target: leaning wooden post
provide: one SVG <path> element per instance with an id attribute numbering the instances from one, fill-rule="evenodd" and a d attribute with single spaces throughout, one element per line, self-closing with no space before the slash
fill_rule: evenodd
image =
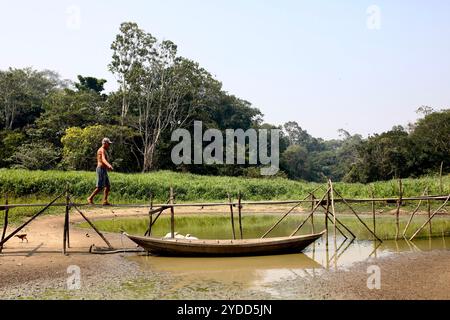
<path id="1" fill-rule="evenodd" d="M 328 181 L 328 184 L 327 197 L 325 217 L 325 221 L 326 239 L 326 245 L 328 248 L 328 214 L 330 206 L 330 185 Z"/>
<path id="2" fill-rule="evenodd" d="M 64 223 L 63 242 L 63 254 L 66 255 L 67 253 L 67 249 L 69 241 L 68 239 L 69 235 L 69 230 L 68 232 L 69 226 L 69 218 L 70 202 L 69 189 L 67 185 L 66 188 L 66 197 L 65 216 Z"/>
<path id="3" fill-rule="evenodd" d="M 175 225 L 174 212 L 174 208 L 175 207 L 171 206 L 171 238 L 174 239 L 175 237 Z M 174 205 L 174 194 L 173 189 L 174 188 L 170 187 L 170 204 Z"/>
<path id="4" fill-rule="evenodd" d="M 331 202 L 332 213 L 333 215 L 334 233 L 334 239 L 336 242 L 336 233 L 337 229 L 336 218 L 336 214 L 334 202 L 334 192 L 333 185 L 331 179 L 329 181 L 330 190 Z"/>
<path id="5" fill-rule="evenodd" d="M 446 206 L 450 199 L 450 194 L 446 199 L 444 203 L 438 208 L 437 208 L 427 221 L 416 231 L 410 239 L 411 242 L 419 233 L 432 219 L 438 212 Z"/>
<path id="6" fill-rule="evenodd" d="M 231 223 L 233 239 L 235 240 L 236 238 L 235 232 L 234 217 L 233 206 L 231 197 L 229 193 L 227 193 L 228 197 L 228 200 L 230 204 L 230 213 Z"/>
<path id="7" fill-rule="evenodd" d="M 400 209 L 402 204 L 403 190 L 402 181 L 403 180 L 399 179 L 399 198 L 397 202 L 396 219 L 396 235 L 395 239 L 398 240 L 399 236 L 399 228 L 400 230 L 399 219 Z"/>
<path id="8" fill-rule="evenodd" d="M 149 225 L 148 232 L 148 236 L 151 236 L 152 231 L 153 215 L 153 194 L 151 191 L 149 194 L 150 202 L 149 219 Z"/>
<path id="9" fill-rule="evenodd" d="M 4 242 L 3 241 L 5 237 L 8 224 L 8 216 L 9 212 L 8 203 L 8 195 L 6 192 L 5 197 L 5 211 L 4 222 L 2 236 L 1 241 Z M 0 253 L 2 252 L 3 248 L 3 244 L 0 247 Z"/>
<path id="10" fill-rule="evenodd" d="M 382 240 L 373 232 L 359 216 L 358 214 L 353 208 L 339 192 L 335 189 L 335 191 L 336 195 L 340 197 L 342 201 L 352 212 L 366 229 L 379 241 L 382 242 Z"/>
<path id="11" fill-rule="evenodd" d="M 315 198 L 314 194 L 311 193 L 311 211 L 313 211 L 315 203 L 313 202 L 315 202 Z M 313 235 L 315 233 L 314 220 L 314 212 L 311 216 L 311 221 L 312 231 Z"/>
<path id="12" fill-rule="evenodd" d="M 243 239 L 243 235 L 242 220 L 242 204 L 241 206 L 242 195 L 240 191 L 238 194 L 238 214 L 239 222 L 240 234 L 240 238 Z"/>

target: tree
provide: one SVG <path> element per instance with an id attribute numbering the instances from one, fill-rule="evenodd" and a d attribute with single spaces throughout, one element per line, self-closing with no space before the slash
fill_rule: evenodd
<path id="1" fill-rule="evenodd" d="M 107 81 L 107 80 L 95 78 L 96 77 L 84 77 L 80 75 L 77 76 L 77 77 L 79 81 L 78 83 L 75 83 L 75 87 L 80 91 L 87 91 L 91 90 L 99 94 L 104 91 L 104 85 Z"/>
<path id="2" fill-rule="evenodd" d="M 46 140 L 51 142 L 57 146 L 61 146 L 61 139 L 65 133 L 66 129 L 70 127 L 84 127 L 92 125 L 98 122 L 100 112 L 103 107 L 104 103 L 103 99 L 96 92 L 89 90 L 75 91 L 68 89 L 54 91 L 46 97 L 43 104 L 45 112 L 42 115 L 36 122 L 36 128 L 30 129 L 27 133 L 35 139 Z"/>
<path id="3" fill-rule="evenodd" d="M 63 150 L 63 159 L 62 163 L 65 168 L 72 170 L 92 170 L 96 165 L 96 152 L 101 144 L 102 138 L 109 137 L 113 142 L 110 148 L 109 153 L 111 157 L 110 161 L 117 171 L 131 172 L 139 170 L 139 162 L 136 156 L 136 151 L 133 147 L 136 134 L 132 129 L 120 126 L 111 126 L 95 125 L 84 128 L 76 127 L 68 128 L 62 140 Z"/>
<path id="4" fill-rule="evenodd" d="M 45 142 L 40 142 L 36 143 L 30 143 L 24 144 L 18 147 L 16 151 L 12 156 L 10 160 L 13 164 L 13 168 L 22 168 L 32 170 L 47 170 L 54 169 L 57 165 L 60 158 L 60 154 L 59 150 L 55 148 L 52 144 Z"/>
<path id="5" fill-rule="evenodd" d="M 64 86 L 63 82 L 59 80 L 59 76 L 53 72 L 46 70 L 40 72 L 30 68 L 20 69 L 15 69 L 11 68 L 6 71 L 0 71 L 0 118 L 1 122 L 0 127 L 11 130 L 15 128 L 19 128 L 31 123 L 39 116 L 42 110 L 42 102 L 46 95 L 56 88 Z"/>
<path id="6" fill-rule="evenodd" d="M 412 142 L 417 146 L 418 161 L 417 168 L 419 172 L 434 171 L 440 166 L 441 162 L 444 162 L 444 169 L 448 171 L 450 167 L 450 109 L 444 109 L 444 110 L 433 112 L 418 120 L 411 135 Z"/>
<path id="7" fill-rule="evenodd" d="M 112 60 L 108 66 L 110 71 L 117 76 L 122 97 L 121 125 L 124 125 L 129 109 L 129 95 L 141 74 L 144 61 L 148 56 L 153 54 L 152 50 L 156 39 L 152 35 L 141 30 L 136 23 L 128 22 L 123 22 L 120 27 L 120 32 L 110 47 L 113 51 Z"/>

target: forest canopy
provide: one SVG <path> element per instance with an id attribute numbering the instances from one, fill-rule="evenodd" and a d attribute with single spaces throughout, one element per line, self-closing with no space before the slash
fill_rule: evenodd
<path id="1" fill-rule="evenodd" d="M 55 71 L 11 68 L 0 71 L 0 167 L 7 168 L 78 170 L 91 170 L 95 168 L 95 151 L 104 135 L 117 142 L 112 146 L 111 155 L 113 165 L 119 172 L 143 172 L 164 169 L 209 175 L 258 176 L 256 165 L 173 165 L 170 155 L 173 144 L 170 132 L 181 127 L 192 131 L 194 121 L 202 121 L 204 130 L 212 128 L 224 131 L 228 129 L 263 129 L 277 128 L 282 130 L 280 145 L 280 175 L 293 179 L 312 181 L 323 181 L 330 178 L 336 181 L 363 182 L 420 176 L 438 171 L 442 163 L 444 174 L 450 170 L 450 109 L 435 110 L 429 107 L 419 107 L 421 118 L 407 127 L 397 126 L 386 132 L 365 138 L 340 129 L 340 139 L 328 140 L 313 137 L 294 120 L 278 127 L 264 121 L 261 111 L 246 100 L 223 90 L 222 83 L 196 62 L 179 55 L 177 45 L 169 40 L 161 41 L 132 22 L 121 23 L 119 31 L 111 46 L 109 70 L 118 80 L 118 90 L 108 93 L 103 92 L 106 80 L 90 75 L 80 75 L 74 82 L 63 80 Z"/>

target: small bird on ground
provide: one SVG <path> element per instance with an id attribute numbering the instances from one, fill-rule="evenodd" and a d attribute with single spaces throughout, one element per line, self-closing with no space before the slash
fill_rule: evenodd
<path id="1" fill-rule="evenodd" d="M 15 237 L 17 237 L 22 240 L 22 243 L 25 239 L 28 243 L 27 234 L 18 234 L 20 235 L 15 235 Z"/>

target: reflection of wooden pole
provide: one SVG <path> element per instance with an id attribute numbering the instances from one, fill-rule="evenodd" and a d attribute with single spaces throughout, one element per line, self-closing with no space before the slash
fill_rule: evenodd
<path id="1" fill-rule="evenodd" d="M 174 239 L 175 237 L 175 229 L 174 212 L 174 208 L 175 207 L 171 206 L 171 238 Z M 170 199 L 169 197 L 170 204 L 174 204 L 174 196 L 173 189 L 174 188 L 170 187 Z"/>
<path id="2" fill-rule="evenodd" d="M 399 223 L 399 219 L 400 209 L 402 204 L 403 190 L 402 181 L 403 180 L 399 179 L 399 198 L 397 202 L 396 219 L 396 234 L 395 239 L 398 240 L 399 236 L 399 227 L 400 229 Z"/>
<path id="3" fill-rule="evenodd" d="M 231 197 L 229 193 L 228 194 L 228 200 L 230 204 L 230 214 L 232 230 L 233 239 L 235 240 L 236 238 L 235 232 L 234 217 L 233 206 Z"/>
<path id="4" fill-rule="evenodd" d="M 8 216 L 9 212 L 8 203 L 8 195 L 6 192 L 5 197 L 5 209 L 4 222 L 2 234 L 2 235 L 1 239 L 2 243 L 5 237 L 8 224 Z M 2 252 L 3 248 L 3 243 L 0 247 L 0 253 Z"/>
<path id="5" fill-rule="evenodd" d="M 241 192 L 239 192 L 238 197 L 238 214 L 239 222 L 240 234 L 240 238 L 243 239 L 243 235 L 242 220 L 241 210 L 242 208 L 241 202 L 242 198 Z"/>

